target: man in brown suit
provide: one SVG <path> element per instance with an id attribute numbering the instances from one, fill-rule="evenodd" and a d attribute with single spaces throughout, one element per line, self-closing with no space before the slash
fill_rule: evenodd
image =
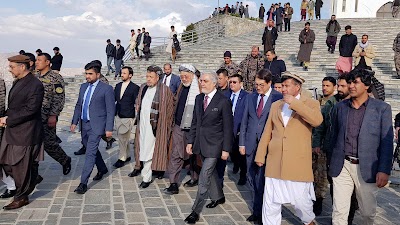
<path id="1" fill-rule="evenodd" d="M 258 166 L 262 166 L 266 164 L 264 199 L 263 208 L 263 223 L 266 224 L 276 225 L 281 224 L 281 205 L 289 203 L 293 205 L 297 214 L 304 224 L 314 224 L 313 202 L 315 195 L 313 185 L 312 156 L 311 139 L 313 126 L 314 128 L 321 124 L 323 120 L 318 101 L 301 95 L 302 91 L 303 78 L 297 75 L 287 72 L 282 75 L 282 92 L 284 96 L 282 100 L 277 101 L 272 104 L 269 117 L 266 124 L 263 134 L 259 143 L 255 160 Z"/>

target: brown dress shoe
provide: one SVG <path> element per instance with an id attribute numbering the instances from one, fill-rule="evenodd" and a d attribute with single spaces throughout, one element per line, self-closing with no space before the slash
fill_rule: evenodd
<path id="1" fill-rule="evenodd" d="M 4 210 L 10 210 L 17 209 L 29 204 L 29 200 L 28 197 L 26 197 L 21 199 L 16 201 L 17 200 L 15 200 L 9 204 L 3 207 Z"/>

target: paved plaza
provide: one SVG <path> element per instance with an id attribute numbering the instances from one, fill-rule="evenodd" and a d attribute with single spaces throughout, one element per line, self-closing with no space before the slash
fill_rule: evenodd
<path id="1" fill-rule="evenodd" d="M 108 224 L 122 225 L 133 224 L 184 224 L 183 219 L 190 214 L 192 205 L 198 188 L 186 188 L 180 187 L 180 194 L 171 196 L 163 194 L 162 190 L 168 185 L 168 179 L 156 180 L 146 190 L 139 190 L 138 185 L 141 181 L 141 177 L 131 178 L 126 175 L 133 169 L 133 162 L 120 169 L 113 169 L 112 164 L 117 160 L 118 152 L 118 147 L 115 143 L 113 149 L 105 151 L 105 142 L 101 142 L 101 151 L 110 172 L 100 182 L 90 182 L 88 192 L 84 195 L 74 194 L 74 189 L 79 185 L 81 172 L 85 157 L 73 155 L 73 152 L 80 148 L 80 135 L 59 130 L 58 134 L 63 141 L 62 146 L 72 158 L 73 168 L 69 175 L 63 177 L 61 166 L 47 155 L 44 162 L 40 163 L 40 173 L 44 178 L 43 182 L 39 185 L 30 198 L 31 203 L 22 209 L 11 211 L 0 210 L 0 224 L 37 225 L 52 225 L 57 224 L 66 225 L 89 224 L 97 225 Z M 228 173 L 226 173 L 224 190 L 227 202 L 213 209 L 204 209 L 198 224 L 226 225 L 231 224 L 249 224 L 245 219 L 251 214 L 248 205 L 250 194 L 247 186 L 239 187 L 235 185 L 239 177 L 231 173 L 232 166 L 228 164 Z M 380 191 L 378 197 L 379 206 L 376 223 L 381 225 L 400 224 L 400 187 L 393 185 Z M 284 220 L 282 224 L 294 224 L 298 225 L 302 223 L 294 216 L 292 207 L 283 207 L 283 214 Z M 324 203 L 324 213 L 316 219 L 321 224 L 330 224 L 330 197 Z M 181 175 L 184 183 L 190 178 L 184 176 L 185 170 Z M 10 200 L 0 200 L 0 206 L 7 204 Z M 359 218 L 357 217 L 354 224 L 361 225 Z M 4 192 L 4 185 L 0 190 Z M 92 177 L 96 174 L 95 170 Z"/>

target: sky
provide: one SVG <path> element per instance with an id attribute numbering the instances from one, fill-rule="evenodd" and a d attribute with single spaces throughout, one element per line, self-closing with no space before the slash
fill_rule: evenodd
<path id="1" fill-rule="evenodd" d="M 88 62 L 94 59 L 100 59 L 105 65 L 105 42 L 109 37 L 114 43 L 116 39 L 121 39 L 121 45 L 127 47 L 130 36 L 130 30 L 145 27 L 152 37 L 165 37 L 169 35 L 171 25 L 175 25 L 177 32 L 182 32 L 186 25 L 207 18 L 218 4 L 218 0 L 14 0 L 10 1 L 2 1 L 0 11 L 0 53 L 17 52 L 22 49 L 28 52 L 35 52 L 38 48 L 53 55 L 53 47 L 58 46 L 64 57 L 64 67 L 82 67 Z M 257 17 L 260 4 L 268 5 L 279 0 L 269 1 L 254 0 L 242 2 L 249 5 L 250 16 Z M 299 20 L 300 0 L 289 0 L 295 11 L 294 20 Z M 328 11 L 330 0 L 325 0 L 322 14 L 322 18 L 329 18 Z M 236 4 L 234 0 L 220 0 L 219 6 Z"/>

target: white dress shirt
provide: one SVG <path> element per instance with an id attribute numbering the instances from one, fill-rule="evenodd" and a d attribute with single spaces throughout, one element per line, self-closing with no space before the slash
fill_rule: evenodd
<path id="1" fill-rule="evenodd" d="M 123 96 L 125 91 L 126 91 L 126 89 L 128 86 L 130 82 L 130 80 L 126 81 L 124 81 L 121 86 L 120 97 L 121 100 Z"/>
<path id="2" fill-rule="evenodd" d="M 165 73 L 164 76 L 162 83 L 166 84 L 169 88 L 171 80 L 172 74 L 171 72 L 171 74 L 167 76 Z"/>
<path id="3" fill-rule="evenodd" d="M 266 102 L 267 102 L 270 95 L 272 91 L 272 87 L 270 87 L 268 91 L 265 93 L 263 98 L 264 102 L 262 103 L 264 103 L 263 108 L 264 109 Z M 258 95 L 256 109 L 258 108 L 258 105 L 261 99 L 261 95 Z"/>
<path id="4" fill-rule="evenodd" d="M 289 108 L 289 104 L 285 103 L 282 108 L 282 112 L 281 113 L 284 124 L 285 128 L 286 127 L 288 123 L 290 118 L 293 111 Z M 299 94 L 294 98 L 299 99 L 300 99 L 300 94 Z"/>

